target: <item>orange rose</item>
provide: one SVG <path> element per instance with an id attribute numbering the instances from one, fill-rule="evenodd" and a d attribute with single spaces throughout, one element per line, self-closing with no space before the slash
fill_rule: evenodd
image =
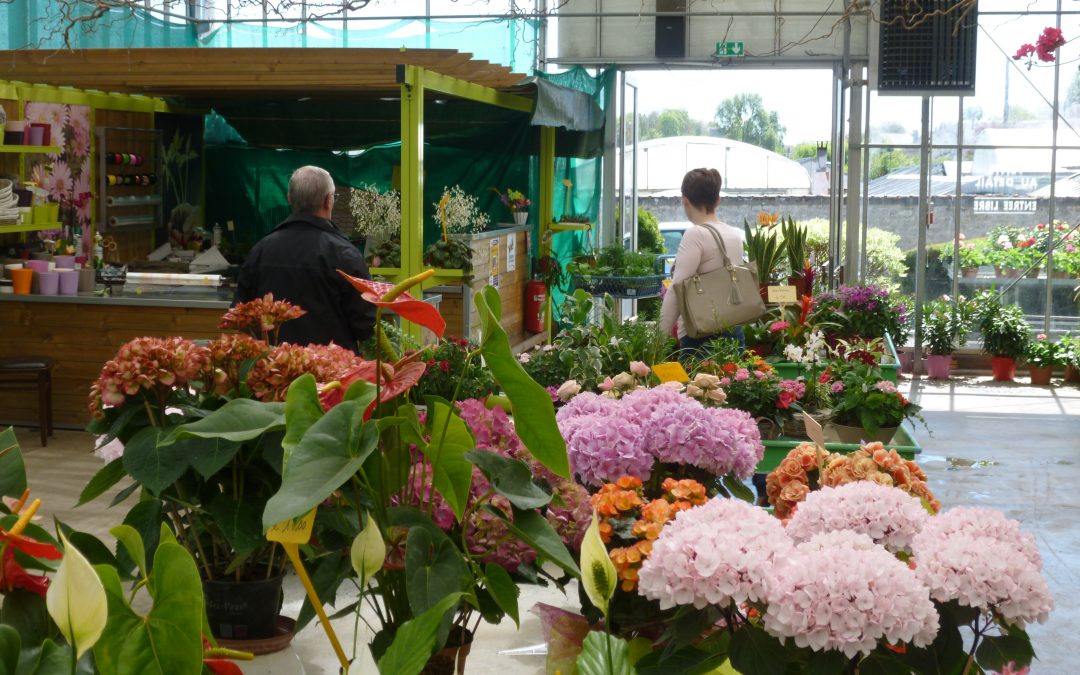
<path id="1" fill-rule="evenodd" d="M 625 490 L 642 487 L 642 481 L 636 477 L 628 476 L 621 476 L 616 482 L 617 486 Z"/>

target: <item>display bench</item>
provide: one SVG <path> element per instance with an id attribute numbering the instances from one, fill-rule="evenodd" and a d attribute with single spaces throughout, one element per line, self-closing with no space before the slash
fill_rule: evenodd
<path id="1" fill-rule="evenodd" d="M 202 295 L 141 294 L 102 298 L 89 293 L 76 296 L 0 295 L 0 354 L 45 356 L 54 359 L 53 384 L 54 421 L 58 426 L 83 429 L 88 421 L 87 398 L 90 387 L 107 361 L 114 358 L 120 346 L 132 339 L 143 336 L 180 336 L 193 339 L 213 339 L 222 335 L 218 325 L 230 302 L 218 298 L 216 290 L 208 290 Z M 36 397 L 27 397 L 16 392 L 0 392 L 0 417 L 2 422 L 28 422 L 37 419 Z"/>
<path id="2" fill-rule="evenodd" d="M 808 440 L 783 437 L 777 439 L 762 441 L 765 448 L 764 455 L 756 470 L 760 473 L 768 473 L 775 469 L 793 448 Z M 888 449 L 895 449 L 899 455 L 905 459 L 916 461 L 922 449 L 908 427 L 900 426 L 891 443 L 884 445 Z M 861 446 L 855 444 L 849 444 L 836 442 L 836 437 L 830 433 L 830 429 L 827 424 L 824 429 L 825 437 L 825 447 L 828 452 L 847 454 L 857 451 Z"/>

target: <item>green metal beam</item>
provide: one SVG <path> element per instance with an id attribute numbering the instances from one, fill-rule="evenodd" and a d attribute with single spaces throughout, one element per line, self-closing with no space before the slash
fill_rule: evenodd
<path id="1" fill-rule="evenodd" d="M 554 194 L 555 150 L 556 146 L 555 131 L 554 127 L 542 127 L 540 131 L 539 206 L 539 216 L 540 256 L 551 256 L 551 239 L 554 234 L 551 230 L 551 224 L 554 217 Z M 545 309 L 545 327 L 550 342 L 552 335 L 552 325 L 551 290 L 548 289 L 549 300 Z"/>
<path id="2" fill-rule="evenodd" d="M 424 141 L 424 79 L 422 69 L 406 65 L 400 81 L 401 99 L 401 269 L 395 281 L 399 281 L 419 273 L 423 268 L 423 205 L 424 183 L 423 151 Z M 407 334 L 419 340 L 422 332 L 421 326 L 405 321 L 402 327 Z"/>
<path id="3" fill-rule="evenodd" d="M 426 70 L 417 68 L 422 71 L 423 85 L 425 89 L 465 99 L 531 114 L 534 108 L 534 101 L 524 97 L 499 91 L 485 86 Z"/>

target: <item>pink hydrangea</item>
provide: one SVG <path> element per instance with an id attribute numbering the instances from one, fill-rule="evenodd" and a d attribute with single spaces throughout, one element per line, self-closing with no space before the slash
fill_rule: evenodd
<path id="1" fill-rule="evenodd" d="M 617 405 L 615 400 L 589 392 L 582 392 L 573 397 L 557 411 L 556 418 L 560 424 L 573 417 L 581 415 L 586 415 L 614 410 Z"/>
<path id="2" fill-rule="evenodd" d="M 626 394 L 621 400 L 617 408 L 630 419 L 634 420 L 643 425 L 658 407 L 667 403 L 673 403 L 692 408 L 702 406 L 698 402 L 688 396 L 682 394 L 678 388 L 666 386 L 637 389 Z"/>
<path id="3" fill-rule="evenodd" d="M 1033 541 L 1029 536 L 1019 533 L 1018 524 L 1004 524 L 986 509 L 958 508 L 934 517 L 914 539 L 912 546 L 918 576 L 929 586 L 932 597 L 941 602 L 955 600 L 961 605 L 997 612 L 1006 622 L 1022 626 L 1029 621 L 1045 622 L 1054 604 L 1043 575 Z"/>
<path id="4" fill-rule="evenodd" d="M 763 621 L 764 630 L 781 639 L 792 638 L 797 646 L 817 651 L 840 650 L 849 658 L 871 652 L 883 639 L 891 644 L 906 643 L 922 646 L 931 644 L 938 630 L 938 617 L 927 588 L 905 564 L 862 534 L 832 532 L 817 535 L 798 547 L 785 563 L 774 567 L 767 582 L 769 591 Z"/>
<path id="5" fill-rule="evenodd" d="M 740 500 L 716 498 L 703 505 L 680 513 L 664 528 L 639 572 L 639 591 L 644 597 L 658 601 L 662 609 L 691 604 L 698 608 L 766 599 L 768 592 L 767 583 L 776 564 L 792 555 L 794 548 L 779 522 L 764 511 Z"/>
<path id="6" fill-rule="evenodd" d="M 566 442 L 571 471 L 585 484 L 598 486 L 619 476 L 630 475 L 644 480 L 649 477 L 654 458 L 647 453 L 641 441 L 643 434 L 642 428 L 632 420 L 607 412 L 574 416 L 559 423 L 560 430 Z M 570 402 L 576 401 L 581 395 Z"/>
<path id="7" fill-rule="evenodd" d="M 825 487 L 809 494 L 788 523 L 786 532 L 797 542 L 803 542 L 818 534 L 839 530 L 848 530 L 866 535 L 893 552 L 909 550 L 914 536 L 920 532 L 930 517 L 919 500 L 900 489 L 886 486 L 870 481 L 857 481 L 838 487 Z"/>
<path id="8" fill-rule="evenodd" d="M 706 408 L 698 404 L 692 406 L 681 403 L 667 403 L 656 408 L 643 427 L 645 431 L 644 445 L 647 452 L 661 462 L 688 465 L 704 469 L 715 475 L 724 475 L 734 470 L 740 478 L 749 478 L 765 450 L 760 441 L 760 430 L 747 412 L 725 408 Z"/>

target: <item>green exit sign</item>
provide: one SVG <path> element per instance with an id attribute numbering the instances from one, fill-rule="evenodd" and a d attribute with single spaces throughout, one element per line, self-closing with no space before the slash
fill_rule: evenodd
<path id="1" fill-rule="evenodd" d="M 720 57 L 741 57 L 745 54 L 743 41 L 728 41 L 726 42 L 720 42 L 716 43 L 716 51 L 715 56 Z"/>

